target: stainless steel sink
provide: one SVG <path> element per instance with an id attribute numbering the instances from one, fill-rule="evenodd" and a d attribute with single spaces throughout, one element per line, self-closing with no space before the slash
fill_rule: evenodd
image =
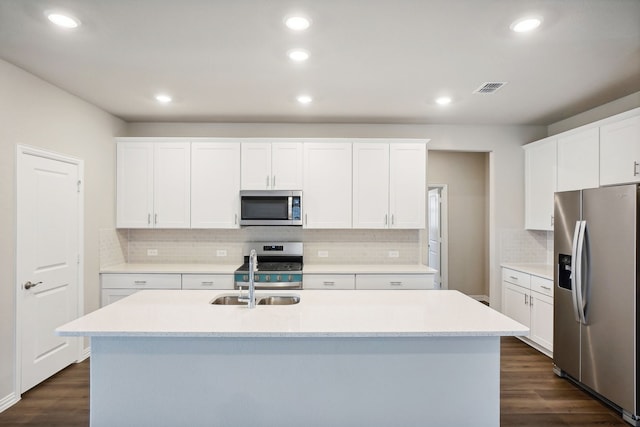
<path id="1" fill-rule="evenodd" d="M 265 296 L 256 296 L 256 305 L 290 305 L 300 303 L 300 296 L 296 295 L 265 295 Z M 243 301 L 239 301 L 239 296 L 236 294 L 228 294 L 226 295 L 221 295 L 213 300 L 210 304 L 217 305 L 247 305 L 247 302 Z"/>
<path id="2" fill-rule="evenodd" d="M 263 297 L 258 300 L 257 305 L 289 305 L 296 304 L 300 302 L 300 297 L 292 295 L 285 296 L 277 295 L 272 295 L 270 296 Z"/>

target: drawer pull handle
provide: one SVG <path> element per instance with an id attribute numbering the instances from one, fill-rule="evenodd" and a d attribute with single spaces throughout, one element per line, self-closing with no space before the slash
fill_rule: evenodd
<path id="1" fill-rule="evenodd" d="M 145 280 L 137 280 L 133 282 L 135 283 L 133 284 L 140 285 L 144 285 L 148 282 Z"/>
<path id="2" fill-rule="evenodd" d="M 212 281 L 202 281 L 201 284 L 205 286 L 211 286 L 215 283 Z"/>
<path id="3" fill-rule="evenodd" d="M 552 289 L 549 287 L 540 285 L 541 288 L 546 290 L 549 291 Z"/>
<path id="4" fill-rule="evenodd" d="M 335 282 L 333 281 L 324 281 L 323 284 L 327 286 L 334 286 L 335 284 Z"/>
<path id="5" fill-rule="evenodd" d="M 393 286 L 401 286 L 403 282 L 399 281 L 392 281 L 389 283 Z"/>
<path id="6" fill-rule="evenodd" d="M 514 276 L 509 276 L 510 278 L 514 280 L 518 280 L 518 277 Z"/>

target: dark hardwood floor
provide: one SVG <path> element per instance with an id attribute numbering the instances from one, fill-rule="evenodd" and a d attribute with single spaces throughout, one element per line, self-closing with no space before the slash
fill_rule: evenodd
<path id="1" fill-rule="evenodd" d="M 553 427 L 558 426 L 628 426 L 615 411 L 598 401 L 566 380 L 558 378 L 553 374 L 551 360 L 515 338 L 502 338 L 501 355 L 501 426 Z M 62 426 L 69 427 L 89 425 L 89 360 L 71 366 L 24 394 L 20 402 L 0 414 L 0 426 Z M 473 425 L 471 413 L 469 425 Z"/>

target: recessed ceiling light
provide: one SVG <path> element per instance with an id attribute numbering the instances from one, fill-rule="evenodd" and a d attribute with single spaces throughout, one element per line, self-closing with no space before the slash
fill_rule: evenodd
<path id="1" fill-rule="evenodd" d="M 542 22 L 542 18 L 532 17 L 527 17 L 529 18 L 524 18 L 516 20 L 510 25 L 510 29 L 515 32 L 521 33 L 522 32 L 528 32 L 533 30 L 539 27 Z"/>
<path id="2" fill-rule="evenodd" d="M 166 104 L 170 103 L 172 101 L 172 97 L 166 94 L 157 94 L 155 97 L 155 98 L 159 103 Z"/>
<path id="3" fill-rule="evenodd" d="M 307 95 L 300 95 L 296 98 L 298 102 L 305 105 L 311 103 L 313 99 L 312 98 L 311 96 Z"/>
<path id="4" fill-rule="evenodd" d="M 447 105 L 451 103 L 452 101 L 451 97 L 443 96 L 441 97 L 436 98 L 435 102 L 440 105 Z"/>
<path id="5" fill-rule="evenodd" d="M 308 28 L 311 23 L 309 19 L 301 16 L 290 16 L 285 18 L 285 25 L 290 29 L 296 31 L 302 31 Z"/>
<path id="6" fill-rule="evenodd" d="M 48 13 L 47 17 L 49 21 L 61 27 L 71 29 L 76 28 L 80 25 L 80 21 L 68 15 L 63 14 L 59 13 Z"/>
<path id="7" fill-rule="evenodd" d="M 306 50 L 300 49 L 294 49 L 289 51 L 288 52 L 288 57 L 293 61 L 297 62 L 301 62 L 305 61 L 309 58 L 310 54 Z"/>

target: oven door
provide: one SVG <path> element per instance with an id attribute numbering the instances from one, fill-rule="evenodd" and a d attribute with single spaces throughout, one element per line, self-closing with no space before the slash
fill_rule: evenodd
<path id="1" fill-rule="evenodd" d="M 295 194 L 302 192 L 286 191 L 240 191 L 241 210 L 240 225 L 302 225 L 301 214 L 301 194 Z"/>

